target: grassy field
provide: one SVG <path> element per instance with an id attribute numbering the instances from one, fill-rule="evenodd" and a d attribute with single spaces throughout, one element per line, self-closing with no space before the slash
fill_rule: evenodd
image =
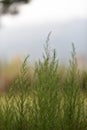
<path id="1" fill-rule="evenodd" d="M 33 71 L 27 61 L 29 57 L 26 57 L 22 65 L 20 70 L 14 79 L 11 83 L 7 83 L 11 85 L 8 92 L 4 94 L 1 93 L 0 98 L 0 130 L 87 130 L 87 100 L 86 96 L 87 79 L 87 75 L 86 71 L 83 72 L 79 70 L 78 69 L 76 58 L 76 54 L 74 44 L 72 44 L 72 49 L 71 58 L 69 62 L 69 66 L 65 67 L 66 66 L 61 66 L 58 61 L 55 50 L 50 50 L 50 48 L 48 42 L 47 43 L 44 49 L 43 60 L 40 60 L 36 62 Z"/>

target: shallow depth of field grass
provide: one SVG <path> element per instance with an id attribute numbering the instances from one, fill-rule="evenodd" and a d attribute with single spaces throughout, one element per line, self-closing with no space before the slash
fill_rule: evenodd
<path id="1" fill-rule="evenodd" d="M 48 42 L 48 40 L 44 48 L 45 52 L 43 55 L 43 60 L 39 60 L 39 61 L 35 63 L 35 67 L 33 71 L 33 76 L 30 76 L 29 71 L 29 66 L 27 62 L 28 58 L 27 56 L 24 61 L 20 70 L 20 72 L 16 77 L 10 88 L 8 93 L 3 95 L 1 93 L 0 98 L 0 130 L 87 130 L 87 108 L 86 89 L 87 85 L 86 72 L 82 73 L 85 74 L 85 79 L 82 75 L 78 69 L 76 58 L 76 54 L 74 46 L 74 44 L 72 44 L 72 49 L 71 58 L 69 62 L 69 66 L 65 68 L 60 66 L 59 62 L 56 55 L 56 51 L 54 50 L 50 50 Z M 49 41 L 49 36 L 48 39 Z"/>

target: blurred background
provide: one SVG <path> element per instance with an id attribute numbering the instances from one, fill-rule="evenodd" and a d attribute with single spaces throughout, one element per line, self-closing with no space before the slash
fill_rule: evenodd
<path id="1" fill-rule="evenodd" d="M 71 53 L 72 48 L 71 44 L 74 43 L 76 50 L 77 55 L 78 63 L 81 68 L 86 68 L 87 62 L 87 49 L 86 51 L 87 45 L 87 40 L 86 36 L 87 32 L 87 0 L 60 0 L 62 1 L 56 0 L 0 0 L 0 56 L 1 66 L 5 65 L 3 66 L 8 66 L 7 64 L 13 65 L 12 71 L 13 70 L 15 63 L 20 66 L 21 61 L 21 57 L 25 56 L 29 54 L 31 62 L 33 62 L 41 58 L 43 51 L 43 45 L 45 44 L 47 36 L 50 31 L 52 31 L 52 33 L 50 37 L 50 45 L 51 47 L 56 49 L 58 57 L 61 62 L 65 63 L 69 60 Z M 9 70 L 11 71 L 11 66 L 6 68 L 8 69 L 5 71 L 5 76 Z M 3 69 L 0 70 L 5 70 L 5 68 Z M 18 67 L 17 65 L 16 68 Z"/>
<path id="2" fill-rule="evenodd" d="M 76 51 L 80 60 L 84 60 L 85 63 L 86 61 L 86 55 L 87 55 L 86 51 L 87 43 L 86 45 L 87 39 L 86 41 L 87 25 L 87 7 L 86 9 L 87 1 L 85 0 L 60 0 L 62 1 L 56 0 L 30 0 L 32 1 L 24 0 L 13 0 L 15 1 L 9 0 L 3 0 L 1 3 L 0 8 L 1 12 L 0 13 L 0 56 L 1 59 L 11 59 L 16 56 L 18 55 L 18 56 L 30 54 L 32 60 L 35 60 L 39 58 L 42 54 L 43 49 L 43 45 L 49 32 L 52 31 L 52 33 L 50 39 L 50 43 L 53 48 L 56 48 L 58 55 L 59 59 L 65 61 L 69 58 L 71 47 L 72 41 L 75 45 L 76 49 Z M 4 1 L 5 5 L 3 7 L 3 3 Z"/>

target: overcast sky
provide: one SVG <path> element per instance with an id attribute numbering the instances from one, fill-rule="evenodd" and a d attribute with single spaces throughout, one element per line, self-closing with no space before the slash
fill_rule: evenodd
<path id="1" fill-rule="evenodd" d="M 81 51 L 81 53 L 85 52 L 86 45 L 86 41 L 87 23 L 87 0 L 32 0 L 31 4 L 22 5 L 18 8 L 19 10 L 19 14 L 15 16 L 10 15 L 6 15 L 1 17 L 0 39 L 0 53 L 1 57 L 3 55 L 8 57 L 22 52 L 26 54 L 29 52 L 34 57 L 39 57 L 40 54 L 42 50 L 43 45 L 45 42 L 46 37 L 49 31 L 53 31 L 51 41 L 52 43 L 53 41 L 52 46 L 54 47 L 58 50 L 59 47 L 60 54 L 64 55 L 66 54 L 62 54 L 64 50 L 66 50 L 68 54 L 70 52 L 71 42 L 75 42 L 77 49 L 77 50 Z M 69 50 L 65 49 L 68 48 Z"/>
<path id="2" fill-rule="evenodd" d="M 67 21 L 71 19 L 84 18 L 86 18 L 87 16 L 87 0 L 32 0 L 32 1 L 29 6 L 28 4 L 20 6 L 20 10 L 21 10 L 19 15 L 15 17 L 14 18 L 10 16 L 8 18 L 8 16 L 3 18 L 3 21 L 6 26 L 12 26 L 10 25 L 14 26 L 13 25 L 17 27 L 18 26 L 22 26 L 26 24 L 29 25 L 34 24 L 38 24 L 55 21 Z"/>

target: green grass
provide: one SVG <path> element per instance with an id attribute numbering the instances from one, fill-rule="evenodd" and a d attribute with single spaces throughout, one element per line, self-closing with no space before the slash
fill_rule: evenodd
<path id="1" fill-rule="evenodd" d="M 72 44 L 72 49 L 71 58 L 69 62 L 69 66 L 66 68 L 61 67 L 57 58 L 56 51 L 57 50 L 50 50 L 49 44 L 48 43 L 49 39 L 49 35 L 47 41 L 47 42 L 44 48 L 45 51 L 43 55 L 43 60 L 40 60 L 35 63 L 35 67 L 33 71 L 34 72 L 33 76 L 33 80 L 29 75 L 29 70 L 30 68 L 28 62 L 27 64 L 28 57 L 25 58 L 24 63 L 23 63 L 19 74 L 15 80 L 10 88 L 9 92 L 6 95 L 0 96 L 0 130 L 87 130 L 87 99 L 85 95 L 84 97 L 84 92 L 82 86 L 82 82 L 80 82 L 80 72 L 78 69 L 76 58 L 76 54 L 74 44 Z M 87 79 L 85 79 L 86 81 L 87 83 Z"/>

